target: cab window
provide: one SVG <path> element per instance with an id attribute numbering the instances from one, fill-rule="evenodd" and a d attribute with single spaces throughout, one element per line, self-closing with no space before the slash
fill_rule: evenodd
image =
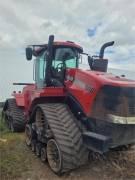
<path id="1" fill-rule="evenodd" d="M 78 55 L 77 50 L 75 50 L 71 48 L 57 48 L 55 51 L 53 63 L 53 67 L 56 68 L 58 64 L 63 63 L 65 63 L 66 68 L 77 68 L 78 66 Z"/>

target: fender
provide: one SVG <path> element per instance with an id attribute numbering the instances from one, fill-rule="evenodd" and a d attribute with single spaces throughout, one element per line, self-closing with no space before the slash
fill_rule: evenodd
<path id="1" fill-rule="evenodd" d="M 25 107 L 25 102 L 26 104 L 25 99 L 25 94 L 23 93 L 14 93 L 11 95 L 15 98 L 17 106 L 24 107 Z"/>
<path id="2" fill-rule="evenodd" d="M 85 116 L 84 110 L 82 106 L 74 96 L 70 93 L 69 92 L 66 98 L 66 102 L 68 105 L 70 109 L 77 119 L 81 120 L 86 119 L 86 114 Z"/>

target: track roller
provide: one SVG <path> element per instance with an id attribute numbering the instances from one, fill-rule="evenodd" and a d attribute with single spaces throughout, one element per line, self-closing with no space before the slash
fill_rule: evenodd
<path id="1" fill-rule="evenodd" d="M 43 163 L 45 163 L 47 160 L 47 155 L 46 148 L 47 147 L 43 146 L 41 148 L 41 153 L 40 158 Z"/>
<path id="2" fill-rule="evenodd" d="M 32 152 L 36 153 L 36 140 L 32 140 L 31 143 L 31 148 Z"/>
<path id="3" fill-rule="evenodd" d="M 36 149 L 35 147 L 36 151 L 35 149 L 36 153 L 36 156 L 39 157 L 40 157 L 41 153 L 41 143 L 36 143 Z"/>

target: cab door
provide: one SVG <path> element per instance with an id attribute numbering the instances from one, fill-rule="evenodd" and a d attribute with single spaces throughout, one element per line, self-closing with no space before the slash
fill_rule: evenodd
<path id="1" fill-rule="evenodd" d="M 35 59 L 35 81 L 38 89 L 39 88 L 40 89 L 46 86 L 45 82 L 45 78 L 46 64 L 46 55 L 45 54 L 47 53 L 43 52 L 42 54 Z"/>

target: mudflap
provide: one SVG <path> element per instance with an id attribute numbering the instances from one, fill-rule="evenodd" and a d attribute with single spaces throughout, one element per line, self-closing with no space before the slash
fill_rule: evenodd
<path id="1" fill-rule="evenodd" d="M 112 138 L 103 135 L 92 132 L 87 131 L 82 134 L 83 136 L 83 142 L 86 147 L 91 150 L 95 152 L 97 152 L 101 154 L 105 153 L 105 152 L 109 151 L 109 148 L 112 140 L 110 139 Z"/>

